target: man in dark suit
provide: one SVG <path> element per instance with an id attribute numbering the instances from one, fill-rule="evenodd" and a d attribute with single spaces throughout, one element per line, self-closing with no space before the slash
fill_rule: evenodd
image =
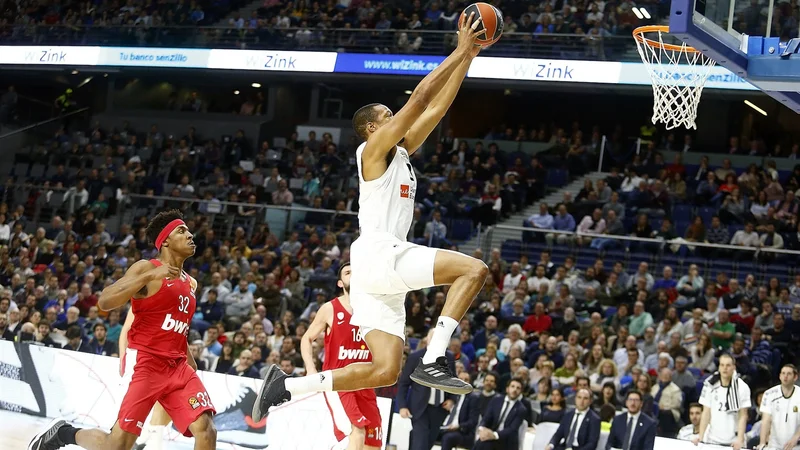
<path id="1" fill-rule="evenodd" d="M 505 396 L 497 396 L 490 401 L 486 414 L 478 430 L 478 439 L 474 444 L 471 450 L 513 450 L 519 448 L 519 428 L 528 415 L 528 410 L 524 404 L 521 397 L 523 386 L 522 380 L 515 378 L 508 382 Z"/>
<path id="2" fill-rule="evenodd" d="M 431 450 L 440 432 L 440 428 L 454 405 L 457 396 L 445 393 L 439 390 L 429 388 L 412 382 L 410 377 L 427 350 L 424 348 L 411 353 L 408 358 L 398 381 L 398 389 L 397 400 L 401 417 L 412 419 L 412 429 L 410 433 L 409 450 Z M 455 364 L 453 355 L 449 350 L 446 354 L 452 373 L 455 373 Z M 431 338 L 433 329 L 427 338 Z"/>
<path id="3" fill-rule="evenodd" d="M 654 448 L 654 441 L 656 436 L 657 424 L 655 420 L 646 415 L 641 413 L 643 401 L 641 392 L 635 390 L 630 390 L 626 397 L 626 405 L 628 412 L 625 414 L 619 414 L 612 420 L 612 425 L 606 446 L 606 450 L 616 449 L 629 450 L 649 450 Z"/>
<path id="4" fill-rule="evenodd" d="M 442 433 L 441 442 L 441 450 L 450 450 L 455 447 L 470 447 L 474 441 L 475 431 L 478 424 L 480 411 L 479 398 L 477 393 L 459 396 L 441 428 Z M 469 383 L 470 375 L 466 371 L 459 373 L 459 378 Z"/>
<path id="5" fill-rule="evenodd" d="M 600 435 L 600 417 L 590 407 L 592 399 L 592 393 L 586 389 L 580 389 L 575 395 L 575 409 L 565 414 L 556 432 L 544 450 L 563 450 L 567 449 L 578 450 L 595 450 L 598 444 Z"/>

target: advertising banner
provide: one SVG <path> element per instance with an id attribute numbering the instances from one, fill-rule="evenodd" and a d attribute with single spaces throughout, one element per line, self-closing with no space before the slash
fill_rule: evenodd
<path id="1" fill-rule="evenodd" d="M 108 430 L 115 424 L 123 392 L 120 386 L 119 359 L 110 357 L 5 341 L 0 341 L 0 409 L 41 417 L 62 418 L 80 427 L 97 427 Z M 201 371 L 199 375 L 217 411 L 214 421 L 218 434 L 218 443 L 233 449 L 280 449 L 327 450 L 346 447 L 348 441 L 337 442 L 334 432 L 335 425 L 346 435 L 350 433 L 349 422 L 336 396 L 319 393 L 303 396 L 272 410 L 268 417 L 254 424 L 250 416 L 262 380 Z M 382 416 L 384 447 L 388 438 L 392 399 L 378 397 L 378 406 Z M 192 440 L 181 435 L 170 425 L 165 437 L 171 445 L 165 449 L 191 448 Z"/>

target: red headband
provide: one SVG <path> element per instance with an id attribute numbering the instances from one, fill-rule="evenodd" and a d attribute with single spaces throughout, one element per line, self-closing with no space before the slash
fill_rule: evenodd
<path id="1" fill-rule="evenodd" d="M 160 251 L 162 245 L 174 229 L 181 225 L 185 225 L 185 222 L 181 219 L 175 219 L 165 226 L 165 228 L 160 232 L 155 241 L 155 245 L 156 249 Z"/>

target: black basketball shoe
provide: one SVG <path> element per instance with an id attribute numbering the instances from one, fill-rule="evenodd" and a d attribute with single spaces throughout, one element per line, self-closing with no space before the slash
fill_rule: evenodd
<path id="1" fill-rule="evenodd" d="M 69 426 L 64 420 L 58 419 L 54 419 L 45 429 L 34 437 L 28 445 L 27 450 L 56 450 L 66 446 L 66 444 L 58 437 L 58 431 L 65 426 Z"/>
<path id="2" fill-rule="evenodd" d="M 260 422 L 262 418 L 268 415 L 270 407 L 280 405 L 291 400 L 291 394 L 286 390 L 285 385 L 286 374 L 276 365 L 272 364 L 266 371 L 263 384 L 259 394 L 253 406 L 251 417 L 254 422 Z"/>
<path id="3" fill-rule="evenodd" d="M 426 364 L 421 360 L 416 368 L 410 377 L 414 382 L 427 387 L 440 390 L 448 393 L 460 395 L 472 393 L 473 389 L 472 385 L 461 380 L 454 375 L 451 371 L 446 357 L 443 356 L 438 358 L 434 363 Z"/>

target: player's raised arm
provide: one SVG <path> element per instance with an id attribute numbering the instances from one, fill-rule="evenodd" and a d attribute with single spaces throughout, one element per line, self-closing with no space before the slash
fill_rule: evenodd
<path id="1" fill-rule="evenodd" d="M 320 334 L 325 332 L 327 328 L 332 321 L 333 309 L 330 303 L 326 303 L 320 307 L 314 319 L 307 330 L 302 337 L 300 341 L 300 345 L 301 355 L 305 365 L 306 375 L 317 373 L 316 367 L 314 362 L 313 353 L 313 342 L 318 338 Z"/>
<path id="2" fill-rule="evenodd" d="M 473 60 L 480 50 L 476 45 L 457 67 L 444 87 L 435 97 L 419 118 L 414 123 L 405 135 L 403 145 L 409 154 L 413 154 L 425 141 L 442 119 L 449 109 L 462 84 L 464 79 Z"/>
<path id="3" fill-rule="evenodd" d="M 101 293 L 98 303 L 98 307 L 102 310 L 107 311 L 121 307 L 132 298 L 140 298 L 146 296 L 146 292 L 140 297 L 139 295 L 142 290 L 149 282 L 166 278 L 174 278 L 180 275 L 180 269 L 166 264 L 156 267 L 153 263 L 143 260 L 135 263 L 131 267 L 120 280 L 105 288 Z"/>
<path id="4" fill-rule="evenodd" d="M 364 150 L 362 157 L 366 163 L 385 161 L 386 153 L 400 142 L 409 130 L 450 79 L 452 74 L 473 51 L 477 34 L 474 29 L 480 24 L 480 19 L 475 19 L 473 12 L 466 19 L 462 14 L 459 24 L 458 46 L 441 64 L 424 78 L 418 85 L 403 108 L 389 121 L 384 125 L 370 121 L 365 124 L 367 130 L 363 130 L 362 134 L 368 131 L 372 133 Z"/>

